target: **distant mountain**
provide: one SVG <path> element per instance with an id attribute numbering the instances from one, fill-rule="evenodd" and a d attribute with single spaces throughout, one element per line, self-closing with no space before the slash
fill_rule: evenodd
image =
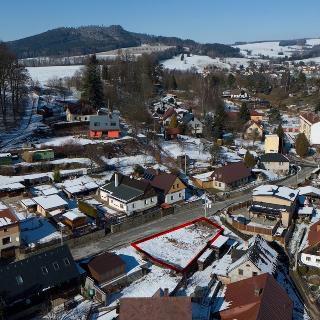
<path id="1" fill-rule="evenodd" d="M 20 58 L 30 58 L 42 56 L 56 57 L 81 55 L 112 50 L 120 48 L 138 46 L 143 43 L 150 44 L 160 43 L 166 45 L 189 47 L 194 53 L 206 54 L 212 57 L 235 57 L 239 56 L 239 49 L 227 45 L 219 44 L 200 44 L 192 40 L 185 40 L 175 37 L 156 36 L 131 32 L 124 29 L 118 25 L 112 25 L 108 27 L 100 26 L 85 26 L 77 28 L 65 28 L 65 27 L 53 29 L 36 35 L 13 41 L 6 42 L 7 44 L 15 53 Z"/>

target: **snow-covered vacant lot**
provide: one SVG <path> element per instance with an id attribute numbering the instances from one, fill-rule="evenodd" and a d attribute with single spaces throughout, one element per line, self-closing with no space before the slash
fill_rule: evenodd
<path id="1" fill-rule="evenodd" d="M 75 73 L 75 72 L 79 70 L 84 66 L 80 65 L 72 65 L 68 66 L 59 66 L 37 67 L 27 67 L 27 69 L 31 77 L 34 81 L 39 81 L 41 85 L 45 85 L 49 79 L 56 78 L 61 79 L 59 78 L 72 77 Z"/>
<path id="2" fill-rule="evenodd" d="M 141 242 L 134 245 L 148 254 L 152 257 L 178 268 L 183 269 L 206 247 L 207 243 L 215 237 L 219 233 L 220 229 L 216 228 L 208 223 L 196 222 L 187 226 L 183 226 L 178 229 L 169 231 L 165 234 L 159 235 Z"/>

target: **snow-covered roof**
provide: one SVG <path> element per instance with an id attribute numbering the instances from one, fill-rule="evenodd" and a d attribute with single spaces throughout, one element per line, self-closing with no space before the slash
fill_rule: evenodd
<path id="1" fill-rule="evenodd" d="M 76 208 L 71 210 L 70 210 L 64 213 L 63 216 L 64 217 L 71 221 L 76 220 L 76 219 L 86 217 L 86 215 L 84 214 Z"/>
<path id="2" fill-rule="evenodd" d="M 299 194 L 302 195 L 308 195 L 313 194 L 319 196 L 320 196 L 320 189 L 312 186 L 303 186 L 305 187 L 300 187 L 299 190 Z"/>
<path id="3" fill-rule="evenodd" d="M 204 181 L 208 181 L 212 180 L 211 176 L 213 173 L 213 171 L 209 171 L 211 172 L 207 172 L 200 174 L 195 175 L 192 177 L 198 180 Z"/>
<path id="4" fill-rule="evenodd" d="M 240 266 L 247 261 L 251 261 L 260 271 L 264 273 L 268 273 L 272 274 L 276 270 L 278 255 L 276 251 L 270 247 L 268 243 L 259 235 L 256 236 L 251 238 L 248 243 L 248 248 L 245 254 L 243 255 L 230 266 L 228 271 L 230 272 Z"/>
<path id="5" fill-rule="evenodd" d="M 11 157 L 11 153 L 0 153 L 0 158 Z"/>
<path id="6" fill-rule="evenodd" d="M 288 187 L 283 186 L 271 185 L 263 185 L 258 187 L 253 190 L 253 196 L 271 196 L 280 198 L 285 199 L 290 201 L 294 201 L 296 198 L 299 192 L 299 190 L 295 190 Z"/>
<path id="7" fill-rule="evenodd" d="M 298 215 L 312 215 L 314 211 L 314 208 L 312 207 L 301 207 L 303 208 L 299 208 L 298 211 Z"/>
<path id="8" fill-rule="evenodd" d="M 67 202 L 59 196 L 55 194 L 54 195 L 46 196 L 41 196 L 33 198 L 34 201 L 44 209 L 47 210 L 54 209 L 63 206 L 67 206 Z"/>
<path id="9" fill-rule="evenodd" d="M 36 205 L 36 202 L 32 199 L 22 199 L 20 202 L 26 207 L 30 207 Z"/>
<path id="10" fill-rule="evenodd" d="M 221 235 L 211 243 L 211 247 L 221 248 L 229 239 L 230 238 L 223 235 Z"/>
<path id="11" fill-rule="evenodd" d="M 25 188 L 25 186 L 19 182 L 14 182 L 16 183 L 12 183 L 0 186 L 0 190 L 4 190 L 11 191 L 20 190 Z"/>

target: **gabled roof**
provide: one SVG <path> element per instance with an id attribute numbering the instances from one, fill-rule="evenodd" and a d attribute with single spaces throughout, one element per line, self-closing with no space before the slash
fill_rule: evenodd
<path id="1" fill-rule="evenodd" d="M 262 123 L 257 121 L 251 120 L 249 120 L 245 125 L 245 129 L 247 129 L 253 125 L 256 125 L 259 129 L 263 131 L 264 128 L 263 127 Z"/>
<path id="2" fill-rule="evenodd" d="M 252 237 L 249 241 L 248 248 L 245 254 L 244 254 L 230 266 L 228 270 L 229 272 L 235 269 L 247 261 L 251 261 L 261 272 L 267 272 L 271 274 L 275 271 L 277 263 L 277 257 L 278 255 L 276 251 L 270 247 L 266 241 L 259 235 Z"/>
<path id="3" fill-rule="evenodd" d="M 309 122 L 309 123 L 314 124 L 318 122 L 320 122 L 320 115 L 317 114 L 312 112 L 305 112 L 300 114 L 300 118 L 303 118 Z"/>
<path id="4" fill-rule="evenodd" d="M 68 109 L 71 114 L 78 115 L 91 115 L 96 113 L 96 109 L 93 107 L 89 105 L 78 103 L 69 103 L 66 108 L 67 109 Z"/>
<path id="5" fill-rule="evenodd" d="M 176 128 L 165 128 L 166 135 L 167 134 L 172 135 L 176 135 L 180 133 L 180 129 L 178 127 Z"/>
<path id="6" fill-rule="evenodd" d="M 0 210 L 0 227 L 3 227 L 18 223 L 18 220 L 14 213 L 8 208 L 5 208 Z"/>
<path id="7" fill-rule="evenodd" d="M 219 314 L 222 320 L 271 320 L 291 320 L 293 312 L 293 303 L 286 292 L 271 275 L 266 273 L 233 283 L 227 285 L 225 293 L 225 301 L 228 307 Z"/>
<path id="8" fill-rule="evenodd" d="M 285 186 L 269 185 L 261 185 L 253 190 L 253 196 L 271 196 L 291 201 L 295 201 L 298 195 L 299 191 L 300 190 L 295 190 Z"/>
<path id="9" fill-rule="evenodd" d="M 92 269 L 99 274 L 102 274 L 108 272 L 124 265 L 125 265 L 125 263 L 119 256 L 114 253 L 107 252 L 103 252 L 105 253 L 100 254 L 95 257 L 88 263 L 88 267 Z"/>
<path id="10" fill-rule="evenodd" d="M 193 120 L 194 120 L 194 115 L 191 113 L 185 113 L 182 118 L 182 122 L 186 124 Z"/>
<path id="11" fill-rule="evenodd" d="M 312 247 L 320 243 L 320 221 L 314 223 L 310 228 L 308 235 L 308 248 Z"/>
<path id="12" fill-rule="evenodd" d="M 167 109 L 163 116 L 163 120 L 165 120 L 170 117 L 174 114 L 176 114 L 176 112 L 174 108 L 172 107 L 171 107 Z"/>
<path id="13" fill-rule="evenodd" d="M 251 170 L 247 168 L 243 162 L 236 162 L 234 163 L 228 164 L 222 167 L 218 168 L 213 171 L 212 178 L 215 178 L 216 181 L 223 182 L 227 184 L 230 184 L 241 179 L 250 177 L 251 175 Z"/>
<path id="14" fill-rule="evenodd" d="M 188 320 L 192 320 L 192 308 L 191 297 L 175 297 L 166 296 L 162 297 L 158 297 L 128 298 L 124 298 L 120 299 L 120 305 L 119 320 Z"/>
<path id="15" fill-rule="evenodd" d="M 262 162 L 290 162 L 288 158 L 282 154 L 280 153 L 268 153 L 261 155 L 260 160 Z"/>
<path id="16" fill-rule="evenodd" d="M 167 194 L 178 177 L 177 175 L 169 173 L 164 172 L 160 172 L 157 170 L 151 169 L 147 169 L 145 172 L 144 177 L 145 179 L 150 181 L 151 185 L 155 188 Z M 183 182 L 181 180 L 181 185 L 185 186 Z"/>
<path id="17" fill-rule="evenodd" d="M 22 260 L 0 267 L 0 296 L 2 296 L 6 303 L 10 303 L 19 299 L 23 299 L 35 294 L 40 294 L 45 290 L 59 286 L 71 280 L 78 278 L 79 274 L 78 270 L 69 249 L 67 245 L 63 245 L 39 254 L 34 255 Z"/>
<path id="18" fill-rule="evenodd" d="M 259 111 L 254 110 L 250 112 L 250 116 L 262 116 L 265 114 L 261 113 L 257 112 Z"/>
<path id="19" fill-rule="evenodd" d="M 112 197 L 116 198 L 125 202 L 129 202 L 135 200 L 142 199 L 146 197 L 151 197 L 156 195 L 155 191 L 151 185 L 150 182 L 143 179 L 139 180 L 118 173 L 118 187 L 115 186 L 115 176 L 114 174 L 110 182 L 101 187 L 101 189 L 109 193 Z"/>

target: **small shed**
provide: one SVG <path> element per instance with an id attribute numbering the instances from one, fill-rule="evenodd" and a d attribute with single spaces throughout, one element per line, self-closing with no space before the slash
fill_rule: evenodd
<path id="1" fill-rule="evenodd" d="M 126 270 L 126 265 L 124 261 L 117 255 L 109 252 L 105 252 L 93 258 L 87 265 L 91 276 L 97 283 L 101 284 L 116 278 L 120 276 L 125 274 Z"/>

